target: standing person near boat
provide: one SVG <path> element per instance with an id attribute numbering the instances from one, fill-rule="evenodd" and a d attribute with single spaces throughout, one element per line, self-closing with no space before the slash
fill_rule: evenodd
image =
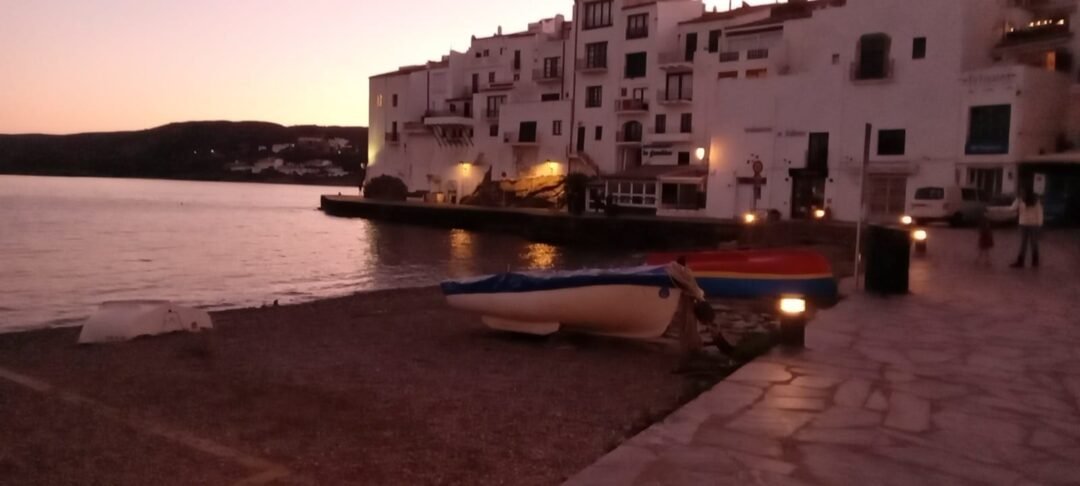
<path id="1" fill-rule="evenodd" d="M 676 317 L 680 343 L 683 351 L 689 358 L 700 352 L 704 346 L 698 327 L 698 321 L 696 309 L 697 303 L 704 301 L 705 293 L 697 284 L 694 275 L 686 265 L 685 257 L 680 257 L 672 264 L 668 265 L 668 272 L 674 282 L 682 290 Z"/>
<path id="2" fill-rule="evenodd" d="M 1039 243 L 1039 237 L 1044 221 L 1044 211 L 1037 195 L 1032 191 L 1027 191 L 1022 198 L 1018 198 L 1013 204 L 1013 208 L 1018 211 L 1018 220 L 1021 236 L 1021 245 L 1017 259 L 1011 266 L 1015 268 L 1024 268 L 1027 251 L 1030 244 L 1032 257 L 1032 266 L 1036 268 L 1040 266 Z"/>

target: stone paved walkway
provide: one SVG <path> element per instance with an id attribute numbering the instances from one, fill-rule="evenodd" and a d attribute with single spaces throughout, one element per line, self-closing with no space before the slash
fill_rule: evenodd
<path id="1" fill-rule="evenodd" d="M 883 299 L 856 293 L 834 309 L 819 313 L 808 331 L 808 350 L 795 353 L 776 351 L 749 364 L 660 423 L 650 427 L 568 481 L 567 485 L 743 485 L 1080 484 L 1080 235 L 1071 232 L 1046 235 L 1042 270 L 1020 270 L 1005 267 L 1016 248 L 1015 234 L 999 232 L 994 268 L 974 267 L 975 232 L 933 228 L 929 256 L 912 264 L 912 296 Z"/>

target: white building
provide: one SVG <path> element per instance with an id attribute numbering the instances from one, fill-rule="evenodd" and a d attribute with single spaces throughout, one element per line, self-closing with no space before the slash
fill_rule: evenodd
<path id="1" fill-rule="evenodd" d="M 470 50 L 370 78 L 369 178 L 386 173 L 403 179 L 412 191 L 446 192 L 449 201 L 472 191 L 488 171 L 494 179 L 577 171 L 600 174 L 605 182 L 600 189 L 622 206 L 660 215 L 695 214 L 729 218 L 751 209 L 776 209 L 783 217 L 806 218 L 813 208 L 829 207 L 838 219 L 858 217 L 866 125 L 872 125 L 867 190 L 870 211 L 885 218 L 906 211 L 918 186 L 973 185 L 992 193 L 1010 193 L 1030 180 L 1032 171 L 1059 171 L 1063 197 L 1080 203 L 1080 157 L 1047 156 L 1067 149 L 1080 133 L 1080 88 L 1071 57 L 1079 46 L 1070 28 L 1077 19 L 1076 0 L 816 0 L 707 12 L 700 0 L 575 1 L 573 24 L 558 16 L 531 25 L 524 32 L 473 39 Z"/>

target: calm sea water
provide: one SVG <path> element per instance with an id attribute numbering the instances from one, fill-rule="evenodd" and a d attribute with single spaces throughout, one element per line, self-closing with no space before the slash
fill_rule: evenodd
<path id="1" fill-rule="evenodd" d="M 78 323 L 105 300 L 164 299 L 215 309 L 303 301 L 367 290 L 432 285 L 443 279 L 515 269 L 566 269 L 627 264 L 636 260 L 633 255 L 571 250 L 509 236 L 434 229 L 329 217 L 317 210 L 320 193 L 354 193 L 354 188 L 121 179 L 0 176 L 0 331 Z"/>

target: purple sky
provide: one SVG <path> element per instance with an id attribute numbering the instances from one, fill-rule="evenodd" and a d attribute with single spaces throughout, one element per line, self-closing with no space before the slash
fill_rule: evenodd
<path id="1" fill-rule="evenodd" d="M 370 75 L 435 58 L 451 48 L 464 50 L 471 35 L 491 35 L 500 24 L 507 31 L 523 29 L 528 22 L 560 13 L 569 16 L 572 1 L 472 0 L 396 0 L 383 2 L 368 0 L 10 0 L 0 10 L 0 133 L 66 133 L 148 128 L 174 121 L 221 119 L 270 121 L 284 124 L 363 125 L 367 123 L 367 79 Z M 706 5 L 727 9 L 728 0 L 709 0 Z"/>

